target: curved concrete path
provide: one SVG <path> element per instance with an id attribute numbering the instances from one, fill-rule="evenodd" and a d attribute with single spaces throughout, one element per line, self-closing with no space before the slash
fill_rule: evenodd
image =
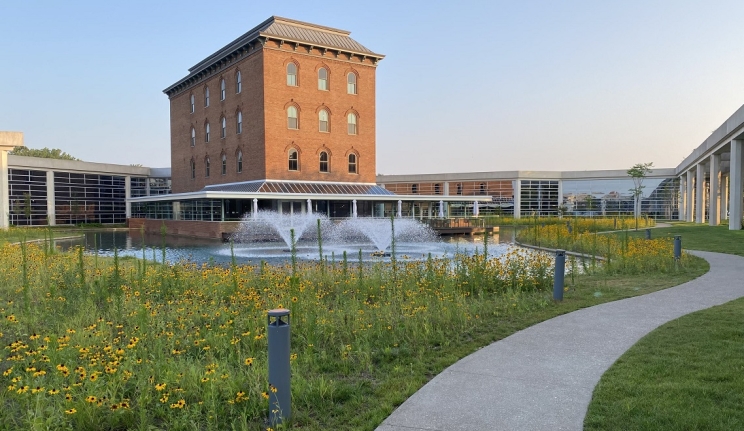
<path id="1" fill-rule="evenodd" d="M 710 262 L 710 271 L 699 278 L 681 285 L 649 294 L 594 306 L 554 318 L 523 330 L 483 348 L 455 363 L 433 379 L 400 406 L 378 427 L 377 431 L 450 430 L 580 430 L 594 389 L 603 373 L 626 351 L 642 337 L 662 324 L 689 313 L 725 303 L 744 295 L 744 257 L 706 252 L 691 252 Z"/>

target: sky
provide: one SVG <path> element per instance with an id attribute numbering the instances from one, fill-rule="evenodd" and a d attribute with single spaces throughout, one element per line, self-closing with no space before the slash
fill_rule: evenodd
<path id="1" fill-rule="evenodd" d="M 270 16 L 275 15 L 352 31 L 350 36 L 373 51 L 387 55 L 377 68 L 377 173 L 398 174 L 518 170 L 570 170 L 627 169 L 637 163 L 653 162 L 655 167 L 675 167 L 744 103 L 744 27 L 736 22 L 744 13 L 743 1 L 675 1 L 633 0 L 611 1 L 442 1 L 384 0 L 352 2 L 347 0 L 261 2 L 257 1 L 60 1 L 8 0 L 0 3 L 0 130 L 23 131 L 26 146 L 58 148 L 86 161 L 170 167 L 169 102 L 162 90 L 187 75 L 187 69 Z"/>

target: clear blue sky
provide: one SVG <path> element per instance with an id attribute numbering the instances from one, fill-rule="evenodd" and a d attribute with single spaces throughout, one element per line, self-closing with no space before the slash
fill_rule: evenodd
<path id="1" fill-rule="evenodd" d="M 28 1 L 2 1 L 0 12 L 0 130 L 24 131 L 27 147 L 57 147 L 84 160 L 169 167 L 169 103 L 162 90 L 187 74 L 188 68 L 273 14 L 349 30 L 354 38 L 372 50 L 386 55 L 377 70 L 377 173 L 392 174 L 506 170 L 554 170 L 625 169 L 638 162 L 653 162 L 660 167 L 674 167 L 744 103 L 744 27 L 737 22 L 744 14 L 744 1 L 406 1 L 219 1 Z"/>

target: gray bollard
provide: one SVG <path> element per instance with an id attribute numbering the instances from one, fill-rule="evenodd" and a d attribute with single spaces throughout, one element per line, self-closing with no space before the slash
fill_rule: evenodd
<path id="1" fill-rule="evenodd" d="M 571 222 L 567 222 L 567 229 L 569 234 L 573 233 L 572 232 L 572 227 L 570 223 Z"/>
<path id="2" fill-rule="evenodd" d="M 679 260 L 681 257 L 681 249 L 682 251 L 681 242 L 681 236 L 677 234 L 674 238 L 674 256 L 675 260 Z"/>
<path id="3" fill-rule="evenodd" d="M 613 229 L 616 230 L 617 230 L 617 218 L 613 218 Z"/>
<path id="4" fill-rule="evenodd" d="M 557 301 L 562 301 L 563 297 L 564 286 L 565 268 L 565 250 L 556 250 L 555 265 L 554 278 L 553 299 Z"/>
<path id="5" fill-rule="evenodd" d="M 651 230 L 652 229 L 649 228 L 645 229 L 645 238 L 646 240 L 650 240 L 651 238 Z"/>
<path id="6" fill-rule="evenodd" d="M 267 332 L 268 352 L 269 411 L 269 423 L 273 428 L 288 420 L 291 416 L 290 368 L 290 327 L 289 310 L 283 309 L 268 310 L 268 328 Z"/>

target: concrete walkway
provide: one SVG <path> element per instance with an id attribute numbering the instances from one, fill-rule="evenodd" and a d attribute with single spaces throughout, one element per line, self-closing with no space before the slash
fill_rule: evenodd
<path id="1" fill-rule="evenodd" d="M 378 427 L 376 431 L 449 430 L 580 430 L 594 389 L 603 373 L 626 351 L 642 337 L 662 324 L 689 313 L 725 303 L 744 295 L 744 257 L 706 252 L 691 252 L 710 262 L 710 272 L 688 283 L 649 294 L 594 306 L 554 318 L 523 330 L 467 356 L 442 372 L 401 405 Z"/>

